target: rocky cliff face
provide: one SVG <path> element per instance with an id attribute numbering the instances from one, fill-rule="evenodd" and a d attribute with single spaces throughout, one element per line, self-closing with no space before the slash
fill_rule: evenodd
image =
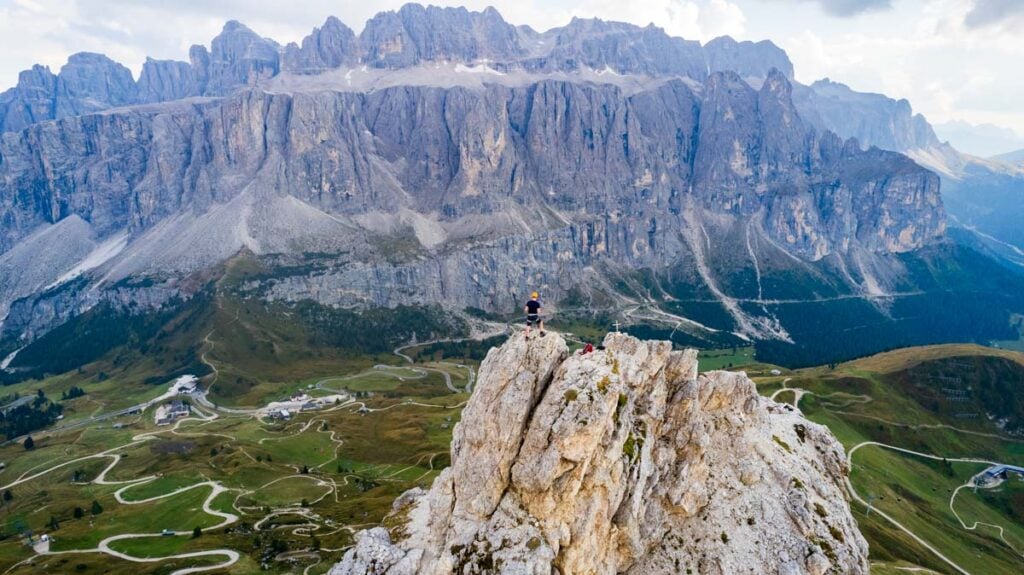
<path id="1" fill-rule="evenodd" d="M 922 115 L 913 113 L 910 103 L 906 99 L 895 100 L 880 94 L 862 93 L 854 91 L 844 84 L 834 82 L 826 78 L 815 82 L 808 87 L 801 86 L 795 93 L 796 105 L 807 120 L 847 138 L 856 138 L 863 147 L 876 146 L 883 149 L 903 152 L 935 148 L 941 145 L 931 126 Z"/>
<path id="2" fill-rule="evenodd" d="M 899 154 L 861 148 L 815 125 L 793 100 L 792 65 L 774 45 L 721 39 L 704 46 L 668 36 L 659 28 L 579 19 L 546 33 L 510 26 L 494 11 L 407 7 L 375 17 L 359 36 L 333 18 L 302 42 L 283 47 L 231 21 L 209 47 L 193 46 L 189 63 L 148 60 L 136 85 L 123 68 L 97 55 L 76 56 L 56 77 L 41 67 L 24 74 L 21 85 L 0 97 L 0 126 L 18 129 L 0 133 L 0 268 L 31 271 L 0 282 L 0 318 L 15 312 L 0 334 L 20 337 L 46 329 L 27 319 L 53 299 L 43 293 L 73 277 L 84 276 L 91 291 L 137 276 L 153 279 L 172 294 L 180 277 L 214 266 L 243 249 L 300 270 L 313 255 L 321 262 L 315 272 L 268 279 L 246 289 L 275 300 L 310 298 L 332 305 L 384 305 L 448 299 L 487 310 L 506 309 L 525 285 L 542 286 L 555 302 L 586 281 L 588 290 L 622 291 L 617 275 L 686 267 L 686 282 L 705 297 L 763 299 L 762 282 L 784 257 L 829 274 L 827 292 L 880 294 L 899 284 L 900 263 L 883 259 L 934 244 L 944 236 L 944 217 L 936 177 Z M 750 319 L 767 311 L 730 300 L 724 307 L 743 337 L 787 337 L 774 319 Z M 98 296 L 61 292 L 61 310 L 81 310 Z M 40 311 L 38 317 L 59 319 L 67 314 Z M 734 267 L 737 253 L 748 262 Z"/>
<path id="3" fill-rule="evenodd" d="M 133 79 L 130 70 L 101 54 L 85 53 L 72 54 L 56 76 L 47 67 L 36 66 L 20 75 L 18 84 L 0 95 L 0 131 L 18 131 L 39 122 L 82 115 L 132 104 L 171 101 L 194 96 L 222 96 L 241 88 L 253 86 L 280 73 L 281 50 L 277 43 L 259 36 L 239 22 L 230 21 L 213 41 L 209 50 L 203 46 L 193 46 L 190 52 L 191 63 L 168 60 L 147 59 L 137 82 Z"/>
<path id="4" fill-rule="evenodd" d="M 123 106 L 137 101 L 136 87 L 130 71 L 122 65 L 115 62 L 104 55 L 92 53 L 79 53 L 70 56 L 66 65 L 62 67 L 58 78 L 56 100 L 56 114 L 57 118 L 81 115 L 111 107 Z"/>
<path id="5" fill-rule="evenodd" d="M 194 96 L 222 96 L 244 88 L 260 85 L 280 74 L 313 75 L 339 68 L 365 66 L 383 69 L 402 69 L 440 62 L 485 63 L 501 71 L 557 72 L 608 71 L 618 74 L 683 77 L 702 83 L 710 71 L 733 70 L 756 83 L 775 67 L 792 79 L 792 66 L 784 52 L 768 41 L 738 43 L 726 37 L 702 47 L 699 43 L 672 37 L 653 25 L 643 28 L 621 23 L 576 19 L 566 26 L 541 33 L 511 25 L 492 7 L 476 13 L 462 8 L 442 8 L 408 3 L 396 12 L 383 12 L 368 21 L 359 36 L 333 16 L 299 43 L 282 47 L 236 21 L 229 21 L 209 46 L 192 46 L 188 62 L 148 59 L 136 83 L 127 69 L 99 54 L 73 54 L 57 76 L 41 65 L 22 73 L 17 85 L 0 95 L 0 131 L 17 131 L 35 123 L 131 104 L 171 101 Z"/>
<path id="6" fill-rule="evenodd" d="M 185 208 L 201 213 L 248 190 L 279 190 L 326 212 L 353 216 L 405 207 L 434 220 L 441 229 L 469 218 L 513 210 L 532 212 L 525 228 L 536 231 L 562 227 L 567 217 L 644 216 L 630 250 L 651 250 L 649 236 L 672 230 L 689 204 L 718 213 L 796 215 L 771 217 L 770 235 L 793 251 L 817 260 L 854 239 L 872 251 L 905 251 L 922 246 L 943 233 L 936 177 L 896 154 L 861 151 L 804 125 L 790 102 L 788 81 L 780 74 L 771 76 L 757 92 L 733 73 L 715 73 L 705 83 L 703 101 L 678 80 L 628 98 L 615 87 L 547 81 L 516 88 L 490 86 L 481 91 L 456 88 L 445 90 L 408 86 L 361 94 L 330 92 L 292 95 L 251 92 L 202 106 L 81 117 L 34 127 L 0 140 L 0 200 L 10 220 L 0 234 L 0 248 L 7 249 L 38 226 L 78 214 L 104 235 L 126 228 L 137 234 Z M 602 217 L 603 226 L 618 225 Z"/>
<path id="7" fill-rule="evenodd" d="M 733 73 L 714 73 L 697 94 L 681 80 L 628 96 L 615 86 L 549 80 L 518 86 L 487 85 L 481 89 L 402 86 L 365 93 L 324 92 L 283 94 L 249 91 L 218 100 L 73 117 L 0 137 L 0 206 L 5 211 L 0 246 L 5 252 L 47 230 L 73 216 L 88 224 L 81 243 L 96 246 L 121 233 L 129 238 L 125 250 L 97 252 L 91 274 L 110 283 L 138 274 L 170 279 L 215 265 L 243 248 L 259 255 L 337 254 L 332 272 L 276 281 L 269 288 L 276 300 L 311 296 L 328 304 L 393 304 L 458 294 L 461 303 L 490 310 L 503 306 L 524 283 L 553 286 L 551 296 L 558 299 L 573 282 L 555 278 L 591 275 L 585 268 L 605 263 L 626 268 L 658 268 L 703 257 L 708 240 L 746 220 L 766 242 L 811 261 L 859 250 L 882 254 L 906 252 L 940 239 L 944 226 L 936 176 L 895 153 L 861 149 L 805 125 L 792 107 L 786 77 L 774 73 L 756 91 Z M 9 293 L 0 310 L 71 271 L 52 261 L 45 274 Z M 763 336 L 760 330 L 741 328 L 746 335 Z"/>
<path id="8" fill-rule="evenodd" d="M 181 99 L 198 95 L 199 88 L 193 67 L 187 63 L 170 60 L 155 60 L 147 57 L 138 81 L 139 101 L 145 103 L 160 102 Z"/>
<path id="9" fill-rule="evenodd" d="M 78 53 L 71 56 L 58 75 L 53 75 L 47 67 L 37 66 L 20 74 L 18 85 L 0 95 L 0 130 L 5 131 L 16 131 L 41 121 L 81 115 L 138 101 L 137 88 L 130 71 L 123 66 L 100 54 L 88 53 Z"/>
<path id="10" fill-rule="evenodd" d="M 283 69 L 292 73 L 307 74 L 315 74 L 343 66 L 352 66 L 358 63 L 357 39 L 353 31 L 335 17 L 329 17 L 322 27 L 315 28 L 311 34 L 302 40 L 301 46 L 291 43 L 286 47 L 283 56 Z"/>
<path id="11" fill-rule="evenodd" d="M 1024 193 L 1024 171 L 1018 166 L 1009 166 L 961 153 L 948 143 L 940 141 L 932 127 L 922 115 L 914 114 L 908 101 L 893 99 L 880 94 L 859 93 L 842 84 L 825 79 L 813 83 L 810 87 L 795 86 L 794 101 L 801 115 L 805 120 L 821 129 L 828 129 L 845 138 L 855 138 L 863 148 L 872 146 L 904 153 L 921 165 L 940 175 L 946 208 L 958 230 L 957 236 L 993 255 L 1013 269 L 1019 269 L 1024 262 L 1024 235 L 1020 226 Z"/>
<path id="12" fill-rule="evenodd" d="M 407 4 L 396 12 L 383 12 L 368 21 L 360 37 L 360 47 L 365 62 L 376 67 L 397 68 L 411 66 L 424 61 L 450 60 L 468 62 L 479 60 L 510 61 L 522 54 L 516 29 L 502 19 L 495 9 L 489 8 L 481 12 L 471 12 L 463 8 L 424 7 L 417 4 Z"/>
<path id="13" fill-rule="evenodd" d="M 197 78 L 200 78 L 201 93 L 214 96 L 228 94 L 240 87 L 254 86 L 276 75 L 280 69 L 280 57 L 278 44 L 271 40 L 261 37 L 238 21 L 228 21 L 220 35 L 213 39 L 209 54 L 203 54 L 202 50 L 194 49 L 192 56 Z"/>
<path id="14" fill-rule="evenodd" d="M 644 342 L 621 334 L 608 334 L 603 349 L 587 355 L 567 355 L 564 341 L 555 333 L 545 338 L 515 336 L 500 348 L 492 350 L 481 367 L 476 388 L 453 435 L 451 467 L 442 472 L 428 491 L 412 490 L 399 498 L 384 527 L 358 533 L 356 545 L 332 571 L 332 575 L 478 573 L 742 573 L 868 573 L 867 546 L 850 511 L 842 484 L 848 472 L 842 447 L 825 428 L 807 421 L 798 412 L 760 397 L 744 374 L 717 372 L 698 375 L 695 351 L 673 352 L 668 342 Z"/>
<path id="15" fill-rule="evenodd" d="M 794 68 L 786 52 L 769 41 L 752 42 L 748 41 L 738 42 L 727 35 L 712 40 L 704 46 L 709 71 L 733 71 L 741 76 L 755 81 L 765 78 L 770 70 L 775 69 L 781 72 L 791 81 L 794 77 Z"/>

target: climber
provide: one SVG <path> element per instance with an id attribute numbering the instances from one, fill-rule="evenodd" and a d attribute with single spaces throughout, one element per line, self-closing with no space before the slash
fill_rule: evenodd
<path id="1" fill-rule="evenodd" d="M 541 337 L 545 336 L 544 326 L 543 321 L 539 315 L 542 308 L 539 298 L 539 293 L 535 291 L 531 293 L 531 298 L 526 304 L 524 310 L 526 313 L 526 330 L 525 334 L 527 338 L 530 336 L 531 326 L 537 324 L 539 328 Z"/>

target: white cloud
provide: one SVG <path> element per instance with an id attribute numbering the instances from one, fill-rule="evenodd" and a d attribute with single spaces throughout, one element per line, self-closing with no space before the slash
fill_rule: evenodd
<path id="1" fill-rule="evenodd" d="M 971 28 L 995 27 L 1019 30 L 1024 24 L 1024 3 L 1019 0 L 975 0 L 973 7 L 965 16 L 964 21 L 965 25 Z"/>
<path id="2" fill-rule="evenodd" d="M 825 13 L 833 16 L 846 17 L 855 16 L 863 13 L 888 9 L 892 8 L 892 0 L 798 0 L 805 2 L 815 3 L 819 5 Z"/>
<path id="3" fill-rule="evenodd" d="M 618 0 L 585 0 L 570 11 L 573 16 L 584 18 L 599 17 L 603 19 L 619 21 L 645 26 L 652 23 L 662 28 L 671 35 L 704 42 L 721 35 L 742 35 L 745 27 L 745 17 L 743 11 L 737 4 L 724 0 L 649 0 L 642 2 L 631 3 Z M 560 25 L 557 21 L 548 26 Z"/>
<path id="4" fill-rule="evenodd" d="M 971 0 L 940 0 L 928 3 L 901 35 L 894 35 L 885 30 L 874 32 L 868 27 L 856 28 L 841 33 L 825 34 L 809 29 L 779 41 L 794 62 L 797 79 L 806 83 L 827 76 L 862 91 L 880 92 L 896 98 L 907 98 L 917 110 L 934 122 L 962 119 L 977 123 L 995 123 L 1024 131 L 1024 110 L 1018 96 L 1024 92 L 1024 81 L 1017 70 L 1024 47 L 1015 34 L 999 29 L 971 29 L 964 24 L 964 18 L 972 6 Z"/>
<path id="5" fill-rule="evenodd" d="M 702 39 L 706 41 L 715 37 L 726 35 L 735 36 L 742 36 L 745 30 L 746 17 L 742 9 L 736 4 L 723 0 L 713 0 L 700 11 L 699 23 L 703 35 Z"/>

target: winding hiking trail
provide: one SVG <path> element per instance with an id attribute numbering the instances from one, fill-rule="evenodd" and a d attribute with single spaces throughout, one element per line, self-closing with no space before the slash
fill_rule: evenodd
<path id="1" fill-rule="evenodd" d="M 798 408 L 800 398 L 808 392 L 805 390 L 787 387 L 788 382 L 792 380 L 792 377 L 787 377 L 782 381 L 780 389 L 775 391 L 769 398 L 773 401 L 777 401 L 777 397 L 784 392 L 793 392 L 795 396 L 793 406 Z"/>
<path id="2" fill-rule="evenodd" d="M 172 425 L 134 435 L 129 442 L 105 450 L 64 461 L 54 459 L 36 465 L 5 485 L 0 490 L 10 489 L 86 461 L 108 459 L 107 463 L 92 480 L 75 484 L 117 487 L 112 495 L 119 505 L 143 505 L 165 500 L 199 489 L 210 489 L 202 504 L 202 512 L 216 518 L 218 522 L 204 530 L 220 529 L 238 522 L 246 512 L 238 505 L 241 498 L 285 480 L 309 481 L 319 488 L 311 505 L 333 496 L 339 502 L 339 485 L 348 485 L 351 474 L 343 476 L 338 483 L 335 478 L 302 474 L 296 466 L 295 473 L 276 478 L 255 489 L 228 488 L 218 481 L 207 479 L 157 495 L 136 499 L 131 498 L 133 490 L 158 480 L 161 475 L 150 475 L 124 480 L 108 479 L 129 449 L 164 436 L 215 436 L 237 442 L 236 436 L 202 429 L 216 420 L 265 416 L 268 408 L 225 407 L 214 404 L 206 397 L 221 375 L 217 366 L 209 356 L 216 345 L 212 329 L 203 338 L 204 348 L 199 360 L 211 369 L 212 378 L 205 389 L 188 395 L 194 403 L 192 414 L 176 421 Z M 445 368 L 416 366 L 414 359 L 401 350 L 443 341 L 456 342 L 477 337 L 427 342 L 399 347 L 393 352 L 411 366 L 375 365 L 373 371 L 323 379 L 314 384 L 315 389 L 344 395 L 344 400 L 319 411 L 324 414 L 346 409 L 352 413 L 384 411 L 410 405 L 440 409 L 458 409 L 465 401 L 452 406 L 431 404 L 410 400 L 400 401 L 380 408 L 372 408 L 354 400 L 348 391 L 328 387 L 333 382 L 349 381 L 376 373 L 405 381 L 427 378 L 430 372 L 440 373 L 448 390 L 454 393 L 470 393 L 477 374 L 471 365 L 445 364 Z M 212 549 L 152 557 L 135 556 L 115 548 L 120 542 L 166 536 L 163 532 L 150 533 L 121 533 L 101 539 L 95 547 L 54 551 L 50 549 L 50 541 L 40 542 L 33 548 L 35 554 L 8 568 L 7 573 L 39 557 L 97 553 L 136 563 L 148 563 L 201 558 L 221 559 L 208 565 L 190 566 L 172 571 L 170 575 L 186 575 L 229 568 L 242 559 L 242 554 L 232 549 Z M 297 504 L 274 509 L 257 522 L 257 528 L 270 524 L 275 517 L 286 515 L 298 516 L 308 519 L 306 523 L 285 525 L 297 535 L 311 536 L 328 526 L 330 533 L 353 530 L 360 526 L 338 525 Z M 321 469 L 337 460 L 344 441 L 336 432 L 328 429 L 326 418 L 313 416 L 292 433 L 258 439 L 258 444 L 288 439 L 310 431 L 328 434 L 333 448 L 328 459 L 314 468 Z M 102 415 L 97 414 L 84 420 L 50 430 L 47 435 L 98 423 L 116 417 L 143 411 L 179 394 L 173 389 L 139 405 Z M 398 477 L 426 461 L 427 469 L 416 481 L 434 471 L 434 460 L 440 453 L 422 455 L 415 463 L 392 470 L 389 465 L 380 471 L 379 481 L 399 481 Z M 231 506 L 235 513 L 213 508 L 214 499 L 227 492 L 237 492 Z M 467 380 L 464 390 L 455 385 L 449 369 L 467 369 Z M 172 536 L 192 536 L 192 531 L 171 531 Z M 243 454 L 256 463 L 251 454 L 240 448 Z"/>
<path id="3" fill-rule="evenodd" d="M 94 454 L 73 459 L 27 476 L 28 471 L 16 480 L 0 488 L 4 490 L 28 482 L 62 468 L 91 459 L 108 458 L 112 460 L 95 478 L 84 484 L 105 485 L 124 485 L 112 494 L 118 503 L 124 505 L 136 505 L 150 503 L 175 496 L 184 492 L 199 488 L 210 487 L 210 493 L 201 506 L 205 513 L 220 518 L 221 522 L 206 529 L 219 529 L 239 521 L 238 515 L 217 510 L 211 506 L 213 500 L 222 493 L 232 490 L 215 481 L 204 481 L 159 495 L 139 500 L 124 499 L 123 495 L 126 490 L 157 480 L 157 475 L 121 481 L 108 480 L 107 475 L 123 458 L 118 452 L 155 438 L 155 434 L 173 431 L 169 429 L 136 435 L 132 442 Z M 238 552 L 230 549 L 216 549 L 176 554 L 159 557 L 136 557 L 113 549 L 109 546 L 117 541 L 164 536 L 162 533 L 127 533 L 110 536 L 100 541 L 95 548 L 51 551 L 48 544 L 35 547 L 36 554 L 10 567 L 5 573 L 41 555 L 69 555 L 87 553 L 101 553 L 132 562 L 147 563 L 202 557 L 225 557 L 224 561 L 213 565 L 191 567 L 175 570 L 170 575 L 184 575 L 229 567 L 237 562 L 241 557 Z M 191 531 L 174 531 L 174 536 L 191 536 Z M 179 423 L 191 418 L 184 418 Z"/>
<path id="4" fill-rule="evenodd" d="M 182 436 L 199 435 L 218 436 L 233 440 L 233 436 L 214 432 L 196 433 L 179 432 L 179 427 L 186 422 L 200 421 L 200 426 L 209 424 L 220 417 L 215 413 L 208 416 L 199 411 L 200 417 L 190 416 L 177 420 L 173 426 L 135 435 L 131 442 L 96 453 L 72 459 L 33 473 L 45 463 L 30 469 L 12 482 L 0 487 L 5 490 L 31 481 L 60 469 L 88 460 L 107 458 L 112 461 L 99 472 L 95 478 L 84 484 L 105 485 L 123 485 L 112 494 L 118 503 L 124 505 L 145 504 L 172 497 L 197 488 L 210 487 L 210 493 L 201 506 L 205 513 L 221 519 L 220 523 L 206 529 L 219 529 L 239 521 L 238 515 L 217 510 L 211 506 L 212 501 L 222 493 L 232 490 L 215 481 L 204 481 L 159 495 L 139 500 L 126 499 L 123 494 L 130 489 L 157 480 L 158 476 L 151 475 L 127 480 L 110 480 L 106 477 L 122 459 L 122 452 L 166 433 Z M 230 549 L 217 549 L 183 553 L 166 556 L 141 558 L 111 549 L 110 544 L 123 540 L 164 536 L 162 533 L 128 533 L 111 536 L 101 540 L 95 548 L 60 551 L 49 551 L 49 544 L 36 547 L 37 555 L 11 566 L 7 572 L 40 555 L 67 555 L 83 553 L 102 553 L 132 562 L 155 562 L 202 557 L 225 557 L 224 561 L 212 565 L 191 567 L 175 570 L 170 575 L 184 575 L 229 567 L 240 559 L 240 553 Z M 155 399 L 145 403 L 148 407 L 170 396 L 163 394 Z M 174 531 L 173 535 L 182 536 L 191 535 L 191 531 Z"/>
<path id="5" fill-rule="evenodd" d="M 464 341 L 485 339 L 505 332 L 505 329 L 473 337 L 461 338 L 432 340 L 427 342 L 408 344 L 395 348 L 392 353 L 401 358 L 408 364 L 415 364 L 415 360 L 410 356 L 403 352 L 403 350 L 440 343 L 456 343 Z M 459 389 L 453 384 L 451 374 L 447 371 L 435 368 L 422 367 L 412 368 L 414 369 L 433 372 L 441 374 L 444 379 L 446 387 L 453 393 L 471 392 L 476 376 L 474 369 L 470 366 L 460 366 L 468 370 L 467 383 L 464 389 Z"/>
<path id="6" fill-rule="evenodd" d="M 224 492 L 239 492 L 231 506 L 242 513 L 237 504 L 239 498 L 284 480 L 307 480 L 324 489 L 312 504 L 331 496 L 338 500 L 338 486 L 331 477 L 327 479 L 298 473 L 277 478 L 252 491 L 225 487 L 220 482 L 209 480 L 178 488 L 162 494 L 140 499 L 131 499 L 125 495 L 133 489 L 157 480 L 160 476 L 152 475 L 126 480 L 110 480 L 107 475 L 122 461 L 122 452 L 164 434 L 185 436 L 194 435 L 213 435 L 235 440 L 234 436 L 213 432 L 190 433 L 178 431 L 185 422 L 199 422 L 198 427 L 208 425 L 220 417 L 215 411 L 211 416 L 181 418 L 169 427 L 134 435 L 131 442 L 93 454 L 82 456 L 61 463 L 46 462 L 28 470 L 15 480 L 0 488 L 7 489 L 29 482 L 58 470 L 84 461 L 107 458 L 111 461 L 90 481 L 83 484 L 120 486 L 112 495 L 121 505 L 140 505 L 167 499 L 195 489 L 209 488 L 210 492 L 202 504 L 203 513 L 220 518 L 219 523 L 205 529 L 220 529 L 239 521 L 239 515 L 212 508 L 212 502 Z M 51 551 L 48 543 L 35 547 L 36 554 L 10 567 L 8 572 L 40 556 L 100 553 L 132 562 L 147 563 L 206 557 L 224 557 L 223 561 L 208 565 L 182 568 L 174 571 L 170 575 L 184 575 L 222 569 L 232 566 L 240 560 L 242 554 L 232 549 L 215 549 L 175 554 L 158 557 L 138 557 L 116 550 L 111 546 L 121 541 L 165 536 L 159 533 L 127 533 L 114 535 L 103 539 L 93 548 L 58 551 Z M 310 519 L 310 523 L 290 526 L 297 535 L 300 530 L 306 537 L 323 527 L 317 521 L 320 516 L 303 507 L 283 507 L 275 510 L 261 519 L 256 526 L 264 525 L 274 517 L 282 515 L 297 515 Z M 335 432 L 316 426 L 327 422 L 321 417 L 313 417 L 293 433 L 278 437 L 261 438 L 258 442 L 277 441 L 296 436 L 313 429 L 318 433 L 329 433 L 333 446 L 333 457 L 316 467 L 321 468 L 337 460 L 339 450 L 344 442 Z M 405 405 L 450 409 L 457 408 L 466 402 L 453 406 L 435 405 L 412 401 L 399 402 L 382 408 L 367 408 L 364 403 L 349 401 L 323 411 L 330 412 L 359 405 L 368 411 L 382 411 Z M 379 478 L 385 482 L 416 465 L 415 464 Z M 430 455 L 426 474 L 433 470 L 433 461 L 437 454 Z M 172 531 L 174 536 L 190 536 L 192 531 Z M 414 378 L 426 377 L 426 373 L 415 373 L 421 368 L 413 368 Z M 338 530 L 352 530 L 353 526 L 340 526 Z M 347 475 L 344 484 L 349 484 Z"/>
<path id="7" fill-rule="evenodd" d="M 982 437 L 996 439 L 1003 441 L 1018 442 L 1022 440 L 993 433 L 980 432 L 961 428 L 945 424 L 910 424 L 893 421 L 869 415 L 850 412 L 833 410 L 834 413 L 874 420 L 891 426 L 914 430 L 929 429 L 945 429 L 960 433 Z"/>
<path id="8" fill-rule="evenodd" d="M 875 512 L 916 541 L 916 542 L 963 575 L 971 575 L 969 572 L 894 518 L 876 507 L 872 507 L 870 503 L 862 499 L 853 487 L 848 476 L 844 481 L 851 496 L 854 500 Z M 860 449 L 867 446 L 875 446 L 929 459 L 956 462 L 993 464 L 995 463 L 987 460 L 970 458 L 946 458 L 872 441 L 867 441 L 856 445 L 847 452 L 847 462 L 852 467 L 853 454 Z M 949 505 L 952 511 L 952 498 Z"/>
<path id="9" fill-rule="evenodd" d="M 848 476 L 843 480 L 852 499 L 883 518 L 962 575 L 972 575 L 968 571 L 890 515 L 874 506 L 859 495 Z M 983 464 L 991 466 L 1000 465 L 996 462 L 980 458 L 961 458 L 943 457 L 874 441 L 862 441 L 848 450 L 846 456 L 848 465 L 852 470 L 854 453 L 865 447 L 875 447 L 894 451 L 904 454 L 934 460 L 953 462 Z M 818 394 L 804 389 L 787 386 L 792 378 L 787 378 L 782 381 L 781 389 L 774 391 L 770 397 L 773 401 L 784 392 L 794 393 L 793 407 L 799 408 L 799 402 L 805 395 L 815 395 L 825 399 L 840 396 L 851 398 L 844 404 L 823 403 L 823 407 L 847 407 L 853 404 L 865 404 L 874 400 L 869 395 L 855 395 L 838 392 L 827 394 Z M 962 433 L 1011 441 L 1015 440 L 999 435 L 963 429 L 944 424 L 910 424 L 891 421 L 869 415 L 829 409 L 834 413 L 867 418 L 891 425 L 911 429 L 945 429 Z M 962 489 L 976 486 L 970 480 L 953 491 L 948 503 L 949 509 L 963 529 L 972 531 L 983 525 L 998 531 L 1001 541 L 1017 554 L 1024 558 L 1024 554 L 1006 540 L 1002 526 L 977 521 L 969 527 L 956 511 L 954 503 L 957 496 Z M 922 568 L 902 568 L 900 570 L 930 572 Z"/>
<path id="10" fill-rule="evenodd" d="M 781 389 L 774 391 L 770 397 L 771 400 L 776 401 L 779 395 L 786 392 L 791 392 L 794 394 L 793 407 L 799 408 L 800 401 L 803 397 L 812 395 L 827 400 L 838 397 L 847 398 L 846 402 L 842 404 L 834 403 L 830 401 L 823 402 L 823 406 L 829 408 L 832 412 L 846 414 L 850 412 L 837 411 L 832 408 L 839 407 L 847 407 L 854 404 L 865 404 L 873 401 L 873 397 L 866 395 L 859 395 L 849 394 L 845 392 L 835 392 L 827 394 L 821 394 L 800 388 L 796 388 L 788 387 L 788 382 L 792 380 L 791 376 L 783 379 Z"/>
<path id="11" fill-rule="evenodd" d="M 1018 549 L 1006 539 L 1004 527 L 999 525 L 985 522 L 976 521 L 969 527 L 956 511 L 954 505 L 954 501 L 961 490 L 965 488 L 993 488 L 998 485 L 987 486 L 981 487 L 974 483 L 972 477 L 972 480 L 956 488 L 950 498 L 949 505 L 950 510 L 965 530 L 976 531 L 979 526 L 985 526 L 997 531 L 1000 538 L 1006 546 L 1022 557 L 1024 557 L 1024 552 Z"/>

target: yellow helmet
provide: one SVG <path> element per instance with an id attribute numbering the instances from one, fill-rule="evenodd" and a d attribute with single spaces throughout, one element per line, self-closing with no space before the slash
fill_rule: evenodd
<path id="1" fill-rule="evenodd" d="M 535 299 L 539 297 L 539 293 L 537 291 L 533 291 L 535 292 L 532 292 L 531 297 Z"/>

